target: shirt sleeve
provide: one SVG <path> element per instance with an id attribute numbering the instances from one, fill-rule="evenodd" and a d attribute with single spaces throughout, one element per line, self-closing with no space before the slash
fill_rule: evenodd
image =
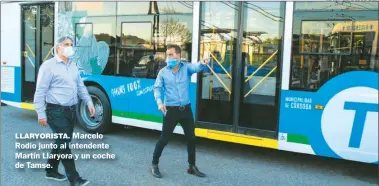
<path id="1" fill-rule="evenodd" d="M 85 85 L 84 84 L 84 83 L 81 77 L 80 78 L 80 73 L 78 73 L 77 80 L 78 82 L 77 83 L 78 95 L 80 99 L 84 100 L 87 105 L 90 106 L 94 106 L 91 98 Z"/>
<path id="2" fill-rule="evenodd" d="M 154 86 L 154 96 L 158 106 L 161 104 L 162 104 L 161 96 L 161 92 L 163 87 L 163 82 L 162 71 L 159 71 L 159 72 L 156 79 Z"/>
<path id="3" fill-rule="evenodd" d="M 188 73 L 191 75 L 195 73 L 201 72 L 204 69 L 206 65 L 200 62 L 199 62 L 195 64 L 193 63 L 189 63 L 187 64 L 188 68 L 186 69 L 188 69 Z"/>
<path id="4" fill-rule="evenodd" d="M 42 64 L 39 70 L 37 77 L 36 91 L 35 91 L 33 104 L 38 115 L 38 119 L 45 119 L 46 117 L 46 96 L 47 92 L 49 89 L 52 78 L 52 74 L 50 70 L 46 64 Z"/>

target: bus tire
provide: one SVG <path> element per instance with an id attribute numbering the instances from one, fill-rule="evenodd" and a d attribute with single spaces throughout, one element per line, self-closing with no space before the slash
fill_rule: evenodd
<path id="1" fill-rule="evenodd" d="M 94 106 L 96 110 L 96 115 L 94 119 L 91 119 L 91 118 L 88 111 L 88 107 L 82 99 L 78 105 L 78 107 L 76 113 L 79 125 L 86 131 L 90 133 L 104 133 L 109 132 L 112 126 L 111 119 L 111 109 L 109 101 L 106 95 L 100 88 L 93 86 L 88 86 L 87 88 L 88 92 L 91 97 L 93 101 Z"/>

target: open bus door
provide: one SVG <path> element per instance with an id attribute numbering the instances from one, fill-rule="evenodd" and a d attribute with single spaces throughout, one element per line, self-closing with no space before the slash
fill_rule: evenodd
<path id="1" fill-rule="evenodd" d="M 22 60 L 21 69 L 22 67 L 22 102 L 32 102 L 33 100 L 36 87 L 36 82 L 39 68 L 42 62 L 52 57 L 51 53 L 54 43 L 54 3 L 40 3 L 38 4 L 32 4 L 22 5 L 21 10 L 21 20 L 22 18 L 21 26 L 22 30 L 21 34 Z"/>

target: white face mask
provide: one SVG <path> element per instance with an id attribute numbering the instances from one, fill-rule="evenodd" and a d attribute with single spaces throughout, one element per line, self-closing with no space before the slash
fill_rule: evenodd
<path id="1" fill-rule="evenodd" d="M 63 55 L 68 58 L 72 57 L 75 53 L 75 50 L 74 52 L 73 47 L 69 46 L 71 47 L 64 47 L 63 50 L 64 48 Z"/>

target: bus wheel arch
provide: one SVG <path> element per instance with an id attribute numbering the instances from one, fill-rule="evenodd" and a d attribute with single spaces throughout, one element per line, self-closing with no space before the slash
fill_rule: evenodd
<path id="1" fill-rule="evenodd" d="M 79 100 L 78 108 L 76 112 L 78 123 L 84 130 L 90 133 L 104 133 L 109 132 L 112 127 L 111 116 L 112 118 L 111 108 L 111 104 L 108 96 L 102 86 L 95 82 L 87 81 L 85 84 L 87 88 L 88 92 L 92 98 L 96 113 L 95 117 L 91 118 L 88 111 L 88 107 L 83 100 Z"/>

